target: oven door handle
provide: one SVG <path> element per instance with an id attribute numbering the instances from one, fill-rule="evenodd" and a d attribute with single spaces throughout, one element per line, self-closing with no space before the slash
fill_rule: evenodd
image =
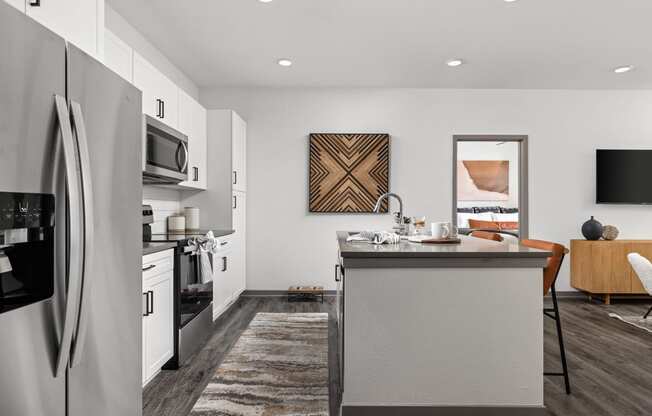
<path id="1" fill-rule="evenodd" d="M 65 164 L 65 170 L 67 193 L 69 209 L 69 260 L 67 275 L 68 286 L 63 317 L 64 317 L 55 372 L 55 377 L 64 376 L 69 362 L 74 329 L 78 316 L 79 299 L 82 282 L 83 264 L 82 244 L 84 231 L 83 216 L 82 187 L 81 183 L 79 157 L 77 147 L 73 136 L 69 110 L 67 102 L 63 96 L 55 95 L 55 104 Z"/>

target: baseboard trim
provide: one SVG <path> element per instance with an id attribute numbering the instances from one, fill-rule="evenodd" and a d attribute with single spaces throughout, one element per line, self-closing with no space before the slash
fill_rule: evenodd
<path id="1" fill-rule="evenodd" d="M 246 290 L 239 296 L 252 297 L 283 297 L 287 296 L 288 292 L 284 290 Z M 558 298 L 586 298 L 586 294 L 576 291 L 566 291 L 562 292 L 557 292 Z M 325 290 L 324 292 L 325 296 L 336 296 L 337 292 L 334 290 Z"/>
<path id="2" fill-rule="evenodd" d="M 288 293 L 287 291 L 279 290 L 245 290 L 241 296 L 250 297 L 287 297 Z M 325 290 L 324 293 L 325 296 L 335 296 L 337 291 L 333 290 Z"/>
<path id="3" fill-rule="evenodd" d="M 545 416 L 547 413 L 545 407 L 510 406 L 420 406 L 342 406 L 341 416 Z"/>

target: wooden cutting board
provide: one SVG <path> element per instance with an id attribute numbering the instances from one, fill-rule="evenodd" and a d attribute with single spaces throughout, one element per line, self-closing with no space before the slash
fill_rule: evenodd
<path id="1" fill-rule="evenodd" d="M 459 244 L 461 243 L 461 239 L 457 238 L 449 239 L 437 239 L 431 238 L 429 239 L 425 239 L 420 242 L 423 244 Z"/>

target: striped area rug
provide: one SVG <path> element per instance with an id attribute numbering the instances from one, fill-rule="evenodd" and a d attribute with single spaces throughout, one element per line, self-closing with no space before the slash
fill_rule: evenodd
<path id="1" fill-rule="evenodd" d="M 191 416 L 280 416 L 299 415 L 328 416 L 329 409 L 328 380 L 328 313 L 258 313 L 224 360 L 191 411 Z"/>

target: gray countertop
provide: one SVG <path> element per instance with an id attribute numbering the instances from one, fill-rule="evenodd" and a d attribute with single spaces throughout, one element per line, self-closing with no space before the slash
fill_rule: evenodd
<path id="1" fill-rule="evenodd" d="M 154 253 L 177 247 L 177 242 L 143 242 L 143 255 L 153 254 Z"/>
<path id="2" fill-rule="evenodd" d="M 208 232 L 203 230 L 201 231 L 190 231 L 180 234 L 157 234 L 159 233 L 152 234 L 151 241 L 143 242 L 143 255 L 150 254 L 184 245 L 188 238 L 204 236 Z M 213 233 L 216 238 L 223 237 L 233 234 L 235 231 L 232 229 L 212 229 Z"/>
<path id="3" fill-rule="evenodd" d="M 544 267 L 547 259 L 553 254 L 547 251 L 530 248 L 516 244 L 501 243 L 473 237 L 461 236 L 462 244 L 427 244 L 415 243 L 403 240 L 398 244 L 376 245 L 364 242 L 346 242 L 347 237 L 352 233 L 345 231 L 338 231 L 337 236 L 340 256 L 343 260 L 344 266 L 365 268 L 380 267 Z"/>

